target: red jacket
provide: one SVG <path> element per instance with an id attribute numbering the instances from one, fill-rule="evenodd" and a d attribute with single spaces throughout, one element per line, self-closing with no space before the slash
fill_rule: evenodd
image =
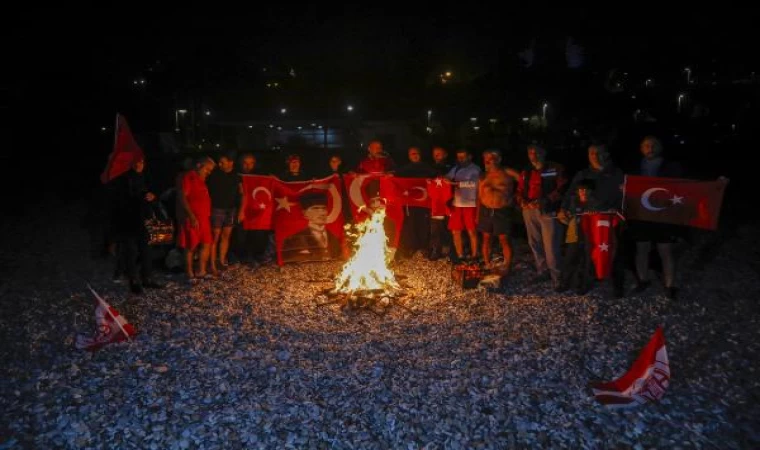
<path id="1" fill-rule="evenodd" d="M 382 156 L 378 158 L 367 157 L 361 161 L 357 169 L 357 173 L 383 173 L 391 171 L 395 168 L 395 164 L 391 158 L 386 156 Z"/>

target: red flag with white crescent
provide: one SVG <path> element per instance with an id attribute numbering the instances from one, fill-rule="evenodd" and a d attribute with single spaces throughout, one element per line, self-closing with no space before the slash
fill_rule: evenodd
<path id="1" fill-rule="evenodd" d="M 274 185 L 277 180 L 273 177 L 269 176 L 255 175 L 248 175 L 240 174 L 243 185 L 243 193 L 245 204 L 243 224 L 243 228 L 247 230 L 268 230 L 272 229 L 274 208 L 275 202 L 273 195 Z"/>
<path id="2" fill-rule="evenodd" d="M 367 220 L 377 208 L 385 208 L 386 216 L 384 227 L 390 248 L 398 248 L 404 219 L 403 204 L 400 198 L 402 194 L 398 192 L 396 184 L 391 181 L 395 178 L 380 174 L 346 174 L 343 179 L 348 193 L 353 216 L 356 222 L 360 223 Z"/>
<path id="3" fill-rule="evenodd" d="M 597 401 L 608 407 L 617 408 L 633 407 L 639 405 L 660 400 L 664 395 L 670 381 L 670 371 L 665 339 L 662 326 L 659 326 L 645 346 L 629 371 L 619 378 L 611 382 L 592 384 L 593 393 Z"/>
<path id="4" fill-rule="evenodd" d="M 97 329 L 93 336 L 78 335 L 75 344 L 76 348 L 82 350 L 94 351 L 109 343 L 124 341 L 129 339 L 136 334 L 136 329 L 123 316 L 96 293 L 92 288 L 88 286 L 95 297 L 96 302 L 95 317 Z"/>
<path id="5" fill-rule="evenodd" d="M 273 225 L 279 265 L 289 262 L 320 261 L 340 258 L 345 252 L 344 219 L 342 212 L 342 199 L 340 191 L 340 176 L 333 175 L 324 179 L 307 181 L 291 182 L 274 181 L 272 189 L 274 200 Z"/>
<path id="6" fill-rule="evenodd" d="M 698 181 L 683 179 L 659 177 L 631 176 L 626 176 L 623 211 L 627 219 L 656 222 L 695 227 L 714 230 L 717 228 L 724 193 L 727 183 L 720 181 Z"/>
<path id="7" fill-rule="evenodd" d="M 431 200 L 431 216 L 435 217 L 446 216 L 450 215 L 451 212 L 448 205 L 449 200 L 453 198 L 452 186 L 450 182 L 444 178 L 439 177 L 434 179 L 427 179 L 426 181 L 428 194 Z"/>

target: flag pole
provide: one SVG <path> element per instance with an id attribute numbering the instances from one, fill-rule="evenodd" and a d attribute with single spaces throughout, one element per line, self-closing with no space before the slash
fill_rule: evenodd
<path id="1" fill-rule="evenodd" d="M 626 192 L 627 180 L 628 175 L 624 175 L 623 192 L 623 194 L 621 204 L 621 212 L 623 213 L 625 212 L 624 208 L 625 204 L 625 196 Z"/>
<path id="2" fill-rule="evenodd" d="M 128 341 L 131 341 L 130 335 L 126 331 L 121 324 L 111 312 L 110 308 L 106 302 L 100 297 L 88 283 L 87 286 L 92 293 L 100 303 L 106 310 L 109 315 L 112 319 L 119 327 L 126 337 Z"/>

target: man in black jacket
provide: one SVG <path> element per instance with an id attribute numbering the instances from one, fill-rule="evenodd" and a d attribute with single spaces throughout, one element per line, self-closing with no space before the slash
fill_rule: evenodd
<path id="1" fill-rule="evenodd" d="M 151 203 L 155 201 L 156 197 L 152 192 L 148 191 L 144 177 L 145 160 L 141 158 L 135 161 L 129 171 L 109 182 L 107 186 L 109 193 L 111 213 L 111 224 L 110 228 L 114 239 L 118 246 L 118 253 L 117 264 L 126 271 L 129 278 L 131 292 L 141 295 L 143 287 L 152 288 L 160 288 L 164 287 L 152 279 L 152 258 L 148 242 L 148 234 L 145 225 L 145 220 L 151 216 Z M 138 276 L 138 256 L 140 261 L 140 268 Z"/>

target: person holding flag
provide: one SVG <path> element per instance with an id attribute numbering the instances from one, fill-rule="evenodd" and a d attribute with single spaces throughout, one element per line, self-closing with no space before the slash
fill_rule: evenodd
<path id="1" fill-rule="evenodd" d="M 665 289 L 666 297 L 671 300 L 676 298 L 675 276 L 676 264 L 674 253 L 674 244 L 686 237 L 686 227 L 677 225 L 636 220 L 630 220 L 628 230 L 629 238 L 635 242 L 636 261 L 635 265 L 636 285 L 633 293 L 640 293 L 644 291 L 650 286 L 649 275 L 649 261 L 653 243 L 656 248 L 660 258 L 662 267 L 663 282 Z M 679 163 L 665 159 L 663 154 L 664 148 L 662 142 L 654 136 L 645 136 L 640 145 L 640 150 L 642 157 L 640 164 L 634 175 L 652 177 L 683 178 L 684 174 L 683 168 Z"/>
<path id="2" fill-rule="evenodd" d="M 570 187 L 563 199 L 561 209 L 558 214 L 558 219 L 566 222 L 579 201 L 578 197 L 579 185 L 585 180 L 591 181 L 595 185 L 592 210 L 611 213 L 620 211 L 623 197 L 624 174 L 622 170 L 616 166 L 612 160 L 607 146 L 602 144 L 593 144 L 588 149 L 589 167 L 578 172 L 570 183 Z M 596 228 L 602 225 L 612 228 L 609 241 L 603 243 L 595 263 L 597 267 L 597 273 L 607 273 L 607 267 L 611 266 L 613 290 L 613 296 L 618 299 L 624 297 L 624 260 L 622 256 L 621 241 L 622 227 L 607 220 L 596 224 Z"/>
<path id="3" fill-rule="evenodd" d="M 130 289 L 135 294 L 143 294 L 143 287 L 157 289 L 164 287 L 152 278 L 152 256 L 148 242 L 148 232 L 144 223 L 151 215 L 152 204 L 157 200 L 156 195 L 148 190 L 144 175 L 145 162 L 144 158 L 140 157 L 134 160 L 130 170 L 109 181 L 106 187 L 109 193 L 110 218 L 111 222 L 110 228 L 114 240 L 117 244 L 117 274 L 121 268 L 125 270 L 129 278 Z M 140 262 L 140 268 L 138 277 L 138 257 Z"/>

